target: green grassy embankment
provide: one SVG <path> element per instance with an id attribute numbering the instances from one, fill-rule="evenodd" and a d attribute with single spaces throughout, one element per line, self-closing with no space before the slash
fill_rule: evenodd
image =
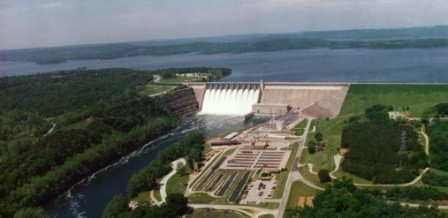
<path id="1" fill-rule="evenodd" d="M 316 172 L 320 169 L 327 169 L 331 171 L 334 167 L 333 155 L 337 153 L 337 148 L 340 147 L 341 136 L 346 120 L 351 116 L 364 113 L 364 109 L 376 104 L 382 104 L 388 106 L 393 106 L 395 111 L 402 111 L 408 107 L 411 117 L 419 117 L 428 109 L 442 102 L 448 102 L 448 85 L 393 85 L 369 84 L 353 84 L 350 87 L 339 116 L 334 119 L 328 120 L 312 120 L 311 130 L 315 127 L 317 132 L 310 132 L 308 136 L 308 140 L 314 140 L 315 133 L 319 132 L 323 134 L 323 141 L 326 145 L 325 151 L 310 155 L 307 150 L 302 151 L 301 164 L 309 163 L 313 163 L 313 168 Z M 352 177 L 348 174 L 343 172 L 337 172 L 335 176 L 348 176 L 356 182 L 367 182 L 357 177 Z"/>

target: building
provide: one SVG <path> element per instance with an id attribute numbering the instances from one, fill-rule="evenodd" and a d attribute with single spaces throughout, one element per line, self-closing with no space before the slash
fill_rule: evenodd
<path id="1" fill-rule="evenodd" d="M 269 147 L 269 144 L 266 142 L 255 142 L 253 146 L 254 149 L 265 149 Z"/>

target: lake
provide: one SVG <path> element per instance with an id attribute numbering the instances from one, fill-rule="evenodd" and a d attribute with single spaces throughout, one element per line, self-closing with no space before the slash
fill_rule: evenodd
<path id="1" fill-rule="evenodd" d="M 316 49 L 236 54 L 224 54 L 202 55 L 193 53 L 177 55 L 161 56 L 144 56 L 105 60 L 70 61 L 64 63 L 48 65 L 38 65 L 33 63 L 17 62 L 0 62 L 0 77 L 30 74 L 41 72 L 72 69 L 85 66 L 90 69 L 111 68 L 156 69 L 175 67 L 227 67 L 233 70 L 233 74 L 223 79 L 223 81 L 279 81 L 314 82 L 361 82 L 384 83 L 448 83 L 448 77 L 448 47 L 442 48 L 414 49 L 391 49 L 387 50 L 381 49 Z"/>

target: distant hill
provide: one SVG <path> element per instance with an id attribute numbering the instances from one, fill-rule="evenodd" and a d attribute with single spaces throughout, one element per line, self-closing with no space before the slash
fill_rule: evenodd
<path id="1" fill-rule="evenodd" d="M 444 38 L 448 37 L 448 26 L 436 26 L 432 27 L 417 27 L 411 28 L 389 29 L 367 29 L 347 30 L 329 31 L 307 32 L 297 34 L 298 37 L 305 38 L 311 38 L 333 40 L 370 40 L 393 39 L 413 39 L 436 38 Z"/>
<path id="2" fill-rule="evenodd" d="M 257 34 L 237 35 L 219 36 L 195 38 L 164 40 L 155 40 L 135 42 L 129 42 L 132 44 L 148 46 L 175 45 L 173 44 L 187 44 L 197 42 L 252 42 L 268 40 L 272 39 L 289 38 L 317 39 L 336 40 L 370 40 L 393 39 L 414 39 L 437 38 L 448 38 L 448 25 L 446 26 L 420 27 L 385 29 L 364 29 L 342 30 L 314 31 L 307 32 L 289 33 L 267 34 Z"/>
<path id="3" fill-rule="evenodd" d="M 39 64 L 50 64 L 59 63 L 71 60 L 112 59 L 125 57 L 140 56 L 153 56 L 178 54 L 195 52 L 201 54 L 230 53 L 261 52 L 286 50 L 301 49 L 324 48 L 336 49 L 347 48 L 387 49 L 408 48 L 420 48 L 443 47 L 448 46 L 448 26 L 437 26 L 433 27 L 423 27 L 392 29 L 339 30 L 295 33 L 275 34 L 260 34 L 225 36 L 208 37 L 198 38 L 132 42 L 122 43 L 100 44 L 43 48 L 0 51 L 0 56 L 5 57 L 9 61 L 16 61 L 35 62 Z"/>

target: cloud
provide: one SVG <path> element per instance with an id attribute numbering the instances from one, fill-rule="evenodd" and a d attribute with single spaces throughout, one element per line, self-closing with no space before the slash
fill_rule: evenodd
<path id="1" fill-rule="evenodd" d="M 60 8 L 65 8 L 67 5 L 61 2 L 48 2 L 50 3 L 45 3 L 37 5 L 37 6 L 39 9 L 50 10 Z"/>
<path id="2" fill-rule="evenodd" d="M 0 13 L 3 14 L 14 14 L 22 12 L 26 12 L 30 10 L 30 8 L 23 6 L 11 5 L 13 4 L 0 3 Z"/>

